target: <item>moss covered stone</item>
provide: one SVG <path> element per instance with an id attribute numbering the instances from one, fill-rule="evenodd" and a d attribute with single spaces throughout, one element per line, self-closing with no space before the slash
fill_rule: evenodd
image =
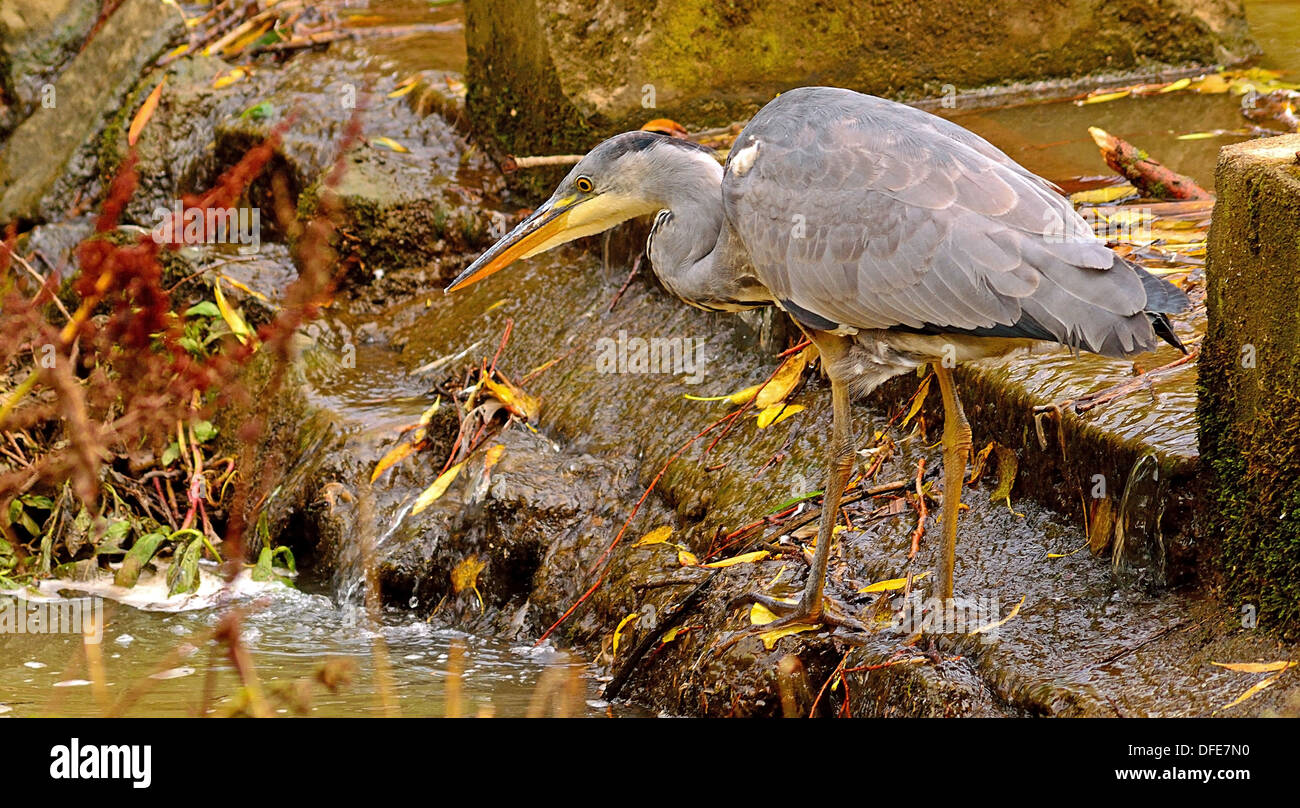
<path id="1" fill-rule="evenodd" d="M 1200 444 L 1212 478 L 1212 501 L 1207 519 L 1212 537 L 1220 541 L 1226 590 L 1239 606 L 1257 608 L 1261 625 L 1273 625 L 1292 635 L 1300 633 L 1300 285 L 1300 157 L 1300 134 L 1239 143 L 1222 149 L 1215 178 L 1219 195 L 1210 234 L 1207 273 L 1208 330 L 1200 360 L 1199 393 Z"/>

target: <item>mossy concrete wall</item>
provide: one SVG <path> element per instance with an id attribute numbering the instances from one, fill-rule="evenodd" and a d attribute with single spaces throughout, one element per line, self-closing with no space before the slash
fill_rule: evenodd
<path id="1" fill-rule="evenodd" d="M 638 127 L 651 118 L 671 117 L 693 127 L 724 124 L 746 118 L 781 91 L 802 85 L 833 84 L 885 96 L 912 98 L 1006 82 L 1063 78 L 1163 64 L 1231 62 L 1253 52 L 1240 4 L 1232 0 L 882 0 L 790 3 L 776 0 L 466 0 L 469 115 L 506 152 L 519 155 L 555 153 L 589 148 L 595 135 Z"/>
<path id="2" fill-rule="evenodd" d="M 1208 328 L 1199 369 L 1200 447 L 1212 479 L 1208 518 L 1211 539 L 1220 540 L 1225 587 L 1238 606 L 1256 608 L 1261 626 L 1272 625 L 1290 634 L 1300 634 L 1300 163 L 1300 135 L 1288 135 L 1228 146 L 1221 151 L 1216 174 L 1218 197 L 1209 238 L 1207 285 Z"/>

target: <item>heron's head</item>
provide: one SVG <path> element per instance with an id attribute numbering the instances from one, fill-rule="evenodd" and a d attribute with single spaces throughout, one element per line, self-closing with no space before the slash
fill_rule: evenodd
<path id="1" fill-rule="evenodd" d="M 515 262 L 584 236 L 600 233 L 630 218 L 655 212 L 670 205 L 674 176 L 680 173 L 682 156 L 712 164 L 720 178 L 721 172 L 709 149 L 690 142 L 644 131 L 635 131 L 614 136 L 601 143 L 576 164 L 549 199 L 463 271 L 445 290 L 452 292 L 484 278 Z"/>

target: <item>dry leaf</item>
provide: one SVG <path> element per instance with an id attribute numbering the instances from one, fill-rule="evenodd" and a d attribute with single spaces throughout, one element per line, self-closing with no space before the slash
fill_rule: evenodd
<path id="1" fill-rule="evenodd" d="M 483 382 L 492 396 L 502 403 L 511 413 L 528 421 L 536 421 L 540 408 L 539 402 L 533 397 L 525 393 L 503 377 L 499 382 L 493 379 L 491 375 L 483 376 Z"/>
<path id="2" fill-rule="evenodd" d="M 1232 663 L 1211 662 L 1211 664 L 1233 671 L 1251 673 L 1264 673 L 1281 672 L 1300 663 L 1292 661 L 1276 661 L 1272 662 Z"/>
<path id="3" fill-rule="evenodd" d="M 758 429 L 764 429 L 771 425 L 778 423 L 805 409 L 804 405 L 786 404 L 778 402 L 767 407 L 760 412 L 757 418 L 757 425 Z"/>
<path id="4" fill-rule="evenodd" d="M 372 484 L 380 477 L 385 470 L 401 461 L 414 452 L 414 446 L 409 442 L 402 442 L 387 452 L 376 465 L 370 478 Z"/>
<path id="5" fill-rule="evenodd" d="M 1239 696 L 1214 712 L 1218 712 L 1232 708 L 1242 703 L 1275 684 L 1281 676 L 1280 672 L 1257 683 L 1249 688 Z"/>
<path id="6" fill-rule="evenodd" d="M 130 146 L 135 145 L 142 130 L 157 109 L 166 80 L 165 76 L 147 97 L 132 120 L 128 130 L 127 141 Z"/>
<path id="7" fill-rule="evenodd" d="M 858 593 L 862 594 L 875 593 L 900 590 L 904 588 L 908 579 L 904 577 L 884 580 L 874 583 L 858 590 Z M 929 575 L 928 570 L 912 577 L 913 582 L 920 580 Z"/>
<path id="8" fill-rule="evenodd" d="M 900 430 L 905 429 L 907 425 L 918 413 L 923 405 L 928 392 L 933 374 L 926 376 L 918 388 L 912 399 L 912 402 L 908 412 L 900 425 Z"/>
<path id="9" fill-rule="evenodd" d="M 463 461 L 454 465 L 442 474 L 423 492 L 417 497 L 411 511 L 413 515 L 421 512 L 443 495 L 459 473 L 465 461 Z"/>
<path id="10" fill-rule="evenodd" d="M 746 563 L 751 563 L 764 560 L 770 556 L 770 552 L 766 550 L 762 550 L 742 554 L 726 559 L 714 562 L 698 565 L 704 568 L 718 569 Z"/>
<path id="11" fill-rule="evenodd" d="M 621 636 L 624 628 L 629 622 L 637 620 L 640 614 L 634 612 L 624 617 L 617 626 L 613 636 L 611 657 L 616 659 Z"/>
<path id="12" fill-rule="evenodd" d="M 673 531 L 673 527 L 665 525 L 655 529 L 638 540 L 633 546 L 642 546 L 665 543 L 671 535 Z"/>

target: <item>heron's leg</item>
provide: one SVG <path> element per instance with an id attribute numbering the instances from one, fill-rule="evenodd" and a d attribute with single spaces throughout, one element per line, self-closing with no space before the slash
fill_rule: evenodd
<path id="1" fill-rule="evenodd" d="M 759 593 L 748 594 L 732 601 L 733 605 L 744 603 L 760 603 L 782 616 L 778 621 L 759 627 L 762 632 L 784 625 L 820 622 L 866 632 L 865 626 L 850 616 L 847 609 L 825 596 L 825 582 L 835 525 L 843 492 L 851 475 L 856 455 L 852 437 L 850 399 L 848 384 L 831 375 L 833 414 L 832 440 L 829 449 L 828 477 L 823 496 L 823 502 L 816 547 L 804 590 L 798 602 L 790 604 Z M 820 335 L 816 342 L 822 355 L 823 367 L 829 371 L 847 348 L 847 341 L 830 335 Z"/>
<path id="2" fill-rule="evenodd" d="M 940 597 L 947 601 L 954 596 L 954 573 L 957 533 L 957 521 L 967 462 L 972 443 L 971 430 L 956 391 L 952 370 L 939 363 L 934 363 L 933 368 L 939 383 L 944 407 L 943 452 L 944 485 L 941 518 L 943 541 L 939 563 L 939 575 Z"/>

